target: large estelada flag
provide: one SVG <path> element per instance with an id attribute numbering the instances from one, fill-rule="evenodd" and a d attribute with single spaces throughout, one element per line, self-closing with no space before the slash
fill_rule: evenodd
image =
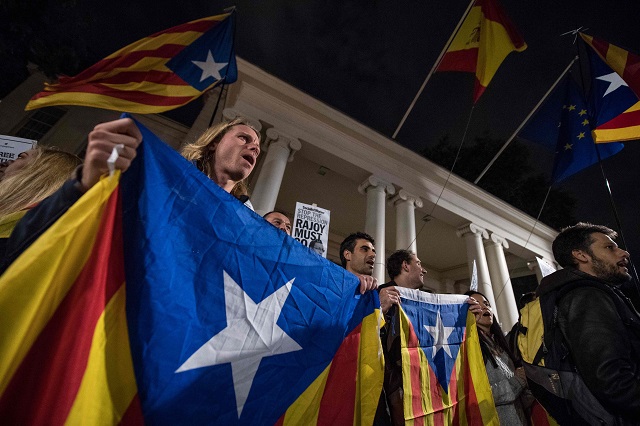
<path id="1" fill-rule="evenodd" d="M 26 106 L 26 110 L 55 105 L 76 105 L 139 113 L 158 113 L 182 106 L 202 95 L 205 91 L 220 83 L 229 84 L 237 80 L 237 69 L 234 50 L 233 35 L 235 12 L 197 20 L 162 31 L 133 43 L 108 56 L 74 77 L 60 77 L 56 84 L 45 84 L 44 90 L 33 97 Z"/>
<path id="2" fill-rule="evenodd" d="M 475 104 L 483 93 L 507 55 L 513 51 L 523 52 L 527 47 L 526 43 L 496 0 L 477 0 L 467 15 L 438 66 L 437 71 L 458 71 L 475 73 L 476 77 L 473 99 Z"/>
<path id="3" fill-rule="evenodd" d="M 591 56 L 592 72 L 596 74 L 594 78 L 608 82 L 608 90 L 595 94 L 594 99 L 598 102 L 614 102 L 609 100 L 614 98 L 619 108 L 607 117 L 603 117 L 599 119 L 593 131 L 594 141 L 598 143 L 604 143 L 640 139 L 640 103 L 638 99 L 640 95 L 640 57 L 621 48 L 599 39 L 580 33 L 581 37 L 590 48 L 589 52 Z M 618 101 L 624 96 L 624 101 Z M 599 108 L 604 111 L 608 108 Z"/>
<path id="4" fill-rule="evenodd" d="M 220 188 L 146 129 L 141 128 L 144 138 L 135 161 L 119 183 L 117 175 L 104 179 L 90 190 L 13 263 L 0 279 L 0 418 L 9 424 L 182 424 L 372 424 L 381 390 L 383 361 L 380 348 L 376 291 L 360 295 L 356 276 L 320 257 L 271 225 Z"/>
<path id="5" fill-rule="evenodd" d="M 431 294 L 419 291 L 396 287 L 400 292 L 402 299 L 400 318 L 405 420 L 407 425 L 499 425 L 498 418 L 479 343 L 475 320 L 468 310 L 467 296 Z"/>

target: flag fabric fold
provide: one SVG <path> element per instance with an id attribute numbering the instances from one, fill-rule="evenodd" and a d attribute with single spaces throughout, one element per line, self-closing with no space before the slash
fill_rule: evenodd
<path id="1" fill-rule="evenodd" d="M 120 181 L 118 175 L 102 180 L 82 197 L 0 276 L 0 417 L 16 424 L 139 424 L 145 422 L 156 424 L 372 424 L 382 386 L 383 368 L 379 337 L 379 302 L 375 291 L 360 296 L 358 279 L 278 230 L 223 190 L 140 124 L 143 140 L 136 159 Z"/>
<path id="2" fill-rule="evenodd" d="M 397 287 L 402 297 L 400 313 L 401 346 L 403 373 L 404 409 L 406 425 L 498 425 L 498 419 L 480 347 L 474 317 L 468 310 L 467 296 L 433 294 Z"/>
<path id="3" fill-rule="evenodd" d="M 463 22 L 438 66 L 437 71 L 458 71 L 475 73 L 476 77 L 473 97 L 474 103 L 478 101 L 500 66 L 509 53 L 516 51 L 520 52 L 526 49 L 527 45 L 496 0 L 476 0 L 476 1 Z"/>
<path id="4" fill-rule="evenodd" d="M 237 80 L 237 70 L 233 42 L 233 30 L 235 13 L 231 12 L 194 21 L 162 31 L 126 46 L 73 77 L 60 77 L 56 84 L 45 84 L 45 90 L 35 95 L 26 106 L 26 110 L 56 105 L 77 105 L 139 113 L 159 113 L 179 107 L 195 99 L 207 90 L 220 83 L 229 84 Z"/>
<path id="5" fill-rule="evenodd" d="M 590 108 L 582 95 L 581 90 L 568 74 L 549 96 L 546 101 L 520 133 L 519 136 L 536 143 L 540 144 L 555 153 L 552 175 L 552 182 L 559 182 L 592 165 L 598 163 L 598 158 L 605 159 L 619 152 L 624 146 L 619 143 L 596 145 L 591 137 L 591 117 L 598 116 L 590 112 Z"/>
<path id="6" fill-rule="evenodd" d="M 640 56 L 607 42 L 579 32 L 581 37 L 603 61 L 627 83 L 629 88 L 635 93 L 637 97 L 640 97 Z"/>
<path id="7" fill-rule="evenodd" d="M 638 100 L 640 96 L 640 57 L 616 46 L 584 34 L 579 33 L 586 44 L 591 67 L 592 78 L 594 82 L 590 97 L 593 110 L 598 111 L 593 132 L 593 136 L 596 143 L 604 143 L 640 139 L 640 104 Z"/>
<path id="8" fill-rule="evenodd" d="M 11 265 L 0 278 L 0 402 L 0 416 L 6 424 L 114 424 L 128 420 L 140 423 L 139 405 L 135 396 L 137 391 L 129 345 L 125 312 L 125 291 L 118 181 L 117 175 L 97 183 Z"/>
<path id="9" fill-rule="evenodd" d="M 381 388 L 383 361 L 379 354 L 377 292 L 359 295 L 357 278 L 340 267 L 319 256 L 270 224 L 219 187 L 168 146 L 155 140 L 151 133 L 141 127 L 144 139 L 135 162 L 123 176 L 122 185 L 127 290 L 127 314 L 133 359 L 144 417 L 152 423 L 181 424 L 205 423 L 214 419 L 221 424 L 273 424 L 280 420 L 285 424 L 300 422 L 310 424 L 331 421 L 366 424 L 372 422 Z"/>

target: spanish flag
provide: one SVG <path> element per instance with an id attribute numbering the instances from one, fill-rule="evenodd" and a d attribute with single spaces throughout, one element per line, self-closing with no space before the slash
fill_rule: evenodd
<path id="1" fill-rule="evenodd" d="M 197 20 L 162 31 L 131 44 L 110 55 L 74 77 L 60 77 L 56 84 L 45 84 L 44 90 L 33 97 L 26 106 L 26 110 L 57 105 L 77 105 L 136 113 L 158 113 L 177 108 L 195 99 L 219 83 L 229 84 L 237 80 L 237 70 L 233 42 L 234 12 Z"/>
<path id="2" fill-rule="evenodd" d="M 104 179 L 90 190 L 10 266 L 0 280 L 0 418 L 11 424 L 185 424 L 372 424 L 382 387 L 383 365 L 378 334 L 379 303 L 376 292 L 358 293 L 359 279 L 278 230 L 223 190 L 140 124 L 143 139 L 134 162 L 118 183 L 118 175 Z"/>
<path id="3" fill-rule="evenodd" d="M 496 0 L 476 0 L 455 36 L 438 66 L 437 71 L 458 71 L 475 73 L 476 77 L 473 99 L 475 104 L 483 93 L 507 55 L 513 51 L 522 52 L 528 47 Z"/>

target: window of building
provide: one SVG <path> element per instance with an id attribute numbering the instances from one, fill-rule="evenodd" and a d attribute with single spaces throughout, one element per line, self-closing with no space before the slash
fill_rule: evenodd
<path id="1" fill-rule="evenodd" d="M 24 125 L 16 132 L 15 136 L 39 141 L 62 117 L 66 113 L 65 109 L 57 107 L 45 107 L 37 110 L 32 114 Z"/>

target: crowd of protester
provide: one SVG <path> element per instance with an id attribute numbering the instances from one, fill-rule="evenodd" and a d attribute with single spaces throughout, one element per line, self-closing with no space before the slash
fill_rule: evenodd
<path id="1" fill-rule="evenodd" d="M 580 223 L 562 231 L 553 243 L 554 256 L 563 269 L 543 279 L 537 294 L 546 294 L 570 283 L 573 289 L 562 296 L 555 313 L 567 350 L 587 388 L 608 415 L 601 424 L 640 424 L 640 316 L 618 287 L 629 280 L 629 254 L 614 243 L 616 233 L 603 226 Z M 0 165 L 0 203 L 1 273 L 24 250 L 108 171 L 107 160 L 116 146 L 122 147 L 114 166 L 126 173 L 143 138 L 133 120 L 125 118 L 97 125 L 90 134 L 84 160 L 58 150 L 40 147 L 20 154 L 16 161 Z M 378 283 L 372 276 L 376 259 L 375 240 L 366 233 L 357 232 L 347 236 L 340 246 L 339 255 L 342 266 L 360 279 L 360 292 L 377 289 L 381 308 L 386 320 L 380 336 L 386 363 L 383 391 L 379 401 L 375 424 L 404 424 L 401 358 L 396 314 L 402 305 L 398 288 L 423 289 L 426 271 L 416 253 L 406 250 L 398 250 L 385 259 L 390 282 Z M 530 425 L 529 410 L 533 400 L 515 343 L 509 344 L 493 313 L 491 305 L 482 293 L 470 290 L 468 302 L 479 332 L 481 350 L 500 423 L 507 425 Z M 248 120 L 238 118 L 209 128 L 194 142 L 183 147 L 180 153 L 221 188 L 252 209 L 245 181 L 255 167 L 260 150 L 261 135 Z M 273 211 L 264 215 L 265 220 L 287 234 L 291 235 L 291 219 L 283 211 Z M 590 423 L 579 416 L 579 401 L 575 401 L 575 424 Z M 325 249 L 318 240 L 310 249 L 321 255 Z M 620 300 L 627 309 L 622 319 L 618 307 Z"/>

